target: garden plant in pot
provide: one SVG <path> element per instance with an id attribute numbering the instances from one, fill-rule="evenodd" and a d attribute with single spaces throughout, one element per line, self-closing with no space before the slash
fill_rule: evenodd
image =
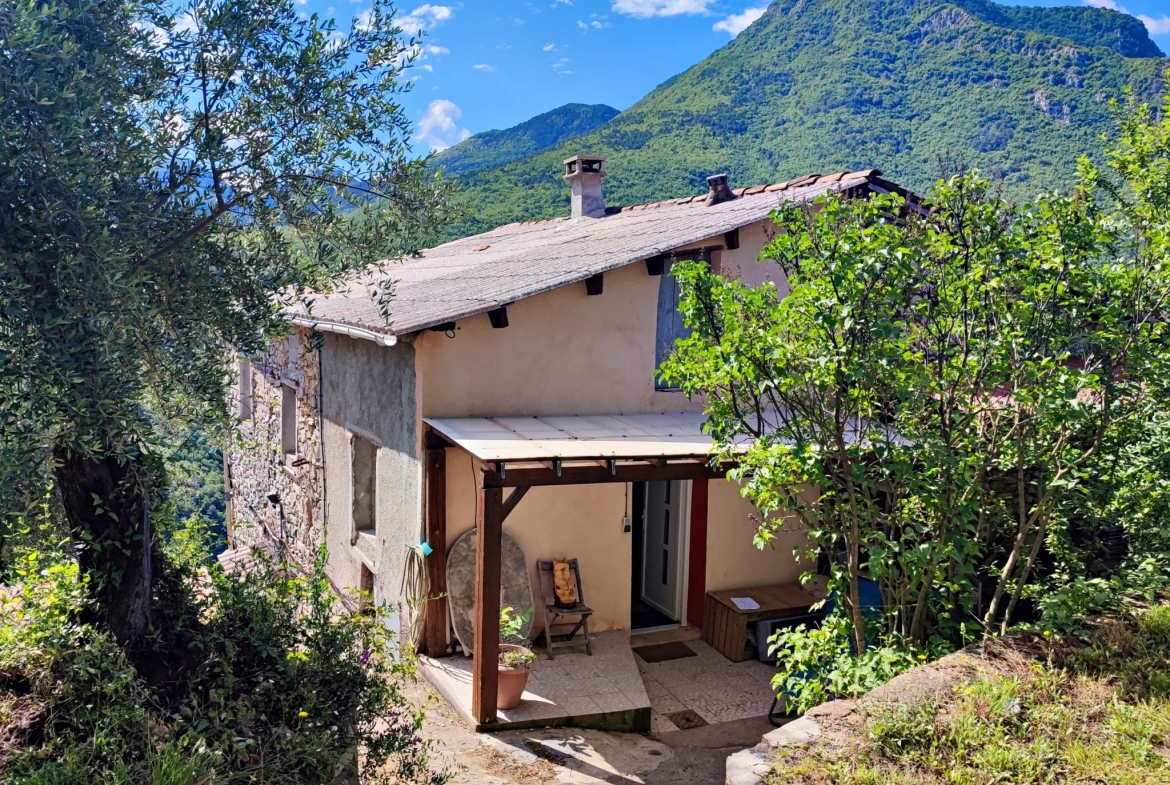
<path id="1" fill-rule="evenodd" d="M 500 613 L 500 640 L 498 670 L 497 709 L 512 709 L 520 704 L 532 664 L 536 657 L 535 653 L 526 646 L 527 642 L 521 634 L 531 614 L 531 609 L 518 614 L 511 606 L 504 606 Z"/>

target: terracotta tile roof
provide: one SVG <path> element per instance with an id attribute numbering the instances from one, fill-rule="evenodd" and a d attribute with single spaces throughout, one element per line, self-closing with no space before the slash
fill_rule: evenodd
<path id="1" fill-rule="evenodd" d="M 706 193 L 651 203 L 608 208 L 606 217 L 573 221 L 563 218 L 513 223 L 425 250 L 419 257 L 388 262 L 380 275 L 395 280 L 391 325 L 386 326 L 367 287 L 354 284 L 347 290 L 311 298 L 309 309 L 300 308 L 288 314 L 299 322 L 351 328 L 383 336 L 402 335 L 476 315 L 549 290 L 585 280 L 594 275 L 710 238 L 763 219 L 782 202 L 808 203 L 830 190 L 865 189 L 908 193 L 881 178 L 878 169 L 824 175 L 812 174 L 784 182 L 735 189 L 736 199 L 708 206 Z"/>

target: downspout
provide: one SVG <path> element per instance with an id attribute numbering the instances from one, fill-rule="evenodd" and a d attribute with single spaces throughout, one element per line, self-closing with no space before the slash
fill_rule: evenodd
<path id="1" fill-rule="evenodd" d="M 323 542 L 328 543 L 328 518 L 327 495 L 326 454 L 324 439 L 323 396 L 324 383 L 323 356 L 324 342 L 317 348 L 318 360 L 318 436 L 321 448 L 321 506 L 323 525 Z"/>

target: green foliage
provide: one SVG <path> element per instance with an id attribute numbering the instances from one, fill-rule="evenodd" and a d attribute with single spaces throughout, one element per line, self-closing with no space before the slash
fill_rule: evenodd
<path id="1" fill-rule="evenodd" d="M 0 750 L 6 783 L 163 783 L 211 785 L 257 781 L 276 783 L 335 782 L 357 766 L 360 748 L 362 782 L 380 781 L 382 775 L 397 777 L 396 782 L 440 784 L 446 778 L 428 770 L 428 747 L 417 735 L 422 719 L 402 690 L 412 675 L 411 664 L 394 656 L 393 639 L 381 614 L 340 614 L 319 562 L 315 574 L 293 578 L 285 565 L 263 564 L 244 581 L 218 571 L 202 574 L 200 592 L 179 589 L 161 612 L 184 614 L 192 623 L 184 628 L 186 649 L 169 651 L 171 659 L 160 661 L 140 656 L 136 667 L 107 632 L 80 621 L 90 600 L 75 561 L 53 562 L 29 553 L 21 564 L 16 591 L 5 598 L 0 619 L 0 707 L 34 705 L 35 720 L 15 737 L 16 747 Z"/>
<path id="2" fill-rule="evenodd" d="M 1009 205 L 978 175 L 964 174 L 937 183 L 922 208 L 888 195 L 854 200 L 831 194 L 812 211 L 788 204 L 775 211 L 776 234 L 760 254 L 780 267 L 791 288 L 784 296 L 773 283 L 752 287 L 712 274 L 702 262 L 676 265 L 684 317 L 691 331 L 659 371 L 689 394 L 702 396 L 719 458 L 738 462 L 732 476 L 743 481 L 743 492 L 766 515 L 756 535 L 762 548 L 790 518 L 803 522 L 814 551 L 830 558 L 831 586 L 843 597 L 856 651 L 865 650 L 858 586 L 862 575 L 879 582 L 888 629 L 922 645 L 939 639 L 958 643 L 971 616 L 972 577 L 995 586 L 982 620 L 986 633 L 1007 630 L 1021 600 L 1053 589 L 1034 572 L 1061 555 L 1054 543 L 1075 503 L 1093 488 L 1101 462 L 1116 462 L 1120 450 L 1157 450 L 1135 446 L 1162 399 L 1170 362 L 1163 309 L 1170 292 L 1167 188 L 1170 166 L 1170 122 L 1133 103 L 1120 114 L 1122 137 L 1107 157 L 1113 174 L 1104 175 L 1083 159 L 1079 187 L 1069 196 L 1046 194 L 1024 208 Z M 1143 522 L 1151 543 L 1163 520 Z M 1102 522 L 1089 521 L 1089 539 Z"/>
<path id="3" fill-rule="evenodd" d="M 228 426 L 223 404 L 230 355 L 260 351 L 271 337 L 288 328 L 281 313 L 310 289 L 325 291 L 360 268 L 384 258 L 410 254 L 432 239 L 448 208 L 449 187 L 409 152 L 410 122 L 398 104 L 402 70 L 417 43 L 393 24 L 394 8 L 381 0 L 345 30 L 315 15 L 305 17 L 293 0 L 196 0 L 175 4 L 143 0 L 67 0 L 48 4 L 9 2 L 0 5 L 5 55 L 0 64 L 0 194 L 7 206 L 0 219 L 0 476 L 6 486 L 3 525 L 37 502 L 49 470 L 68 525 L 102 612 L 123 641 L 145 630 L 151 511 L 165 503 L 165 471 L 144 404 L 150 400 L 163 420 Z M 174 502 L 194 508 L 216 503 L 216 499 L 182 494 Z M 376 298 L 386 320 L 392 291 L 385 287 Z"/>
<path id="4" fill-rule="evenodd" d="M 861 655 L 857 655 L 851 641 L 849 621 L 839 616 L 829 616 L 819 628 L 808 629 L 804 626 L 778 631 L 769 641 L 771 652 L 778 655 L 778 674 L 772 678 L 773 688 L 785 698 L 787 708 L 790 712 L 803 713 L 815 706 L 833 699 L 859 697 L 926 659 L 926 654 L 918 654 L 902 640 L 891 638 L 867 647 Z"/>
<path id="5" fill-rule="evenodd" d="M 1087 643 L 1044 643 L 1046 664 L 1020 665 L 1020 658 L 992 659 L 980 674 L 934 701 L 920 704 L 888 703 L 870 708 L 861 744 L 836 752 L 823 749 L 796 761 L 782 756 L 765 779 L 768 785 L 879 785 L 930 785 L 1005 782 L 1035 785 L 1046 783 L 1107 783 L 1111 785 L 1154 785 L 1170 778 L 1170 764 L 1164 753 L 1170 737 L 1170 661 L 1166 660 L 1170 607 L 1163 603 L 1106 619 Z"/>
<path id="6" fill-rule="evenodd" d="M 781 181 L 813 172 L 880 168 L 890 179 L 923 193 L 938 176 L 940 156 L 947 156 L 1004 181 L 1007 197 L 1025 200 L 1048 188 L 1066 188 L 1074 181 L 1077 159 L 1111 126 L 1107 101 L 1132 85 L 1141 97 L 1154 97 L 1160 88 L 1160 54 L 1138 19 L 1101 8 L 1018 8 L 977 0 L 781 0 L 734 40 L 685 72 L 671 78 L 599 129 L 510 163 L 459 175 L 473 217 L 451 229 L 451 236 L 481 232 L 506 222 L 565 215 L 568 205 L 560 161 L 573 154 L 584 153 L 607 156 L 606 195 L 612 205 L 672 198 L 706 190 L 705 176 L 728 171 L 734 185 Z"/>
<path id="7" fill-rule="evenodd" d="M 512 643 L 524 640 L 522 632 L 532 615 L 532 608 L 520 612 L 516 611 L 510 606 L 503 606 L 500 611 L 500 641 L 506 643 Z"/>
<path id="8" fill-rule="evenodd" d="M 1166 657 L 1170 650 L 1170 606 L 1162 600 L 1138 604 L 1128 603 L 1116 609 L 1083 620 L 1077 636 L 1087 640 L 1087 645 L 1076 649 L 1063 664 L 1070 669 L 1097 677 L 1109 678 L 1127 695 L 1146 700 L 1170 700 L 1170 660 Z"/>
<path id="9" fill-rule="evenodd" d="M 1078 47 L 1086 48 L 1107 47 L 1128 58 L 1162 57 L 1162 52 L 1150 38 L 1148 31 L 1140 19 L 1125 13 L 1098 13 L 1091 7 L 1062 6 L 1046 7 L 1015 5 L 1003 5 L 987 0 L 957 0 L 956 5 L 976 18 L 1001 27 L 1050 35 L 1066 39 Z"/>
<path id="10" fill-rule="evenodd" d="M 501 650 L 499 657 L 499 664 L 508 667 L 519 667 L 533 662 L 536 658 L 536 654 L 527 648 L 528 642 L 523 636 L 522 631 L 531 618 L 533 608 L 518 613 L 510 606 L 503 606 L 500 611 L 500 644 L 509 644 L 520 648 L 513 650 Z"/>
<path id="11" fill-rule="evenodd" d="M 539 115 L 508 129 L 482 132 L 434 155 L 433 164 L 442 167 L 446 174 L 461 175 L 484 169 L 493 169 L 557 145 L 564 141 L 587 133 L 603 125 L 619 113 L 616 109 L 602 104 L 592 105 L 570 103 Z"/>

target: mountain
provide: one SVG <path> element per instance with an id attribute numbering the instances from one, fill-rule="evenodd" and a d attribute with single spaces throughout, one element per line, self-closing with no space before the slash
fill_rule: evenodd
<path id="1" fill-rule="evenodd" d="M 603 125 L 619 114 L 618 110 L 603 104 L 591 105 L 570 103 L 544 113 L 511 128 L 479 133 L 437 154 L 433 160 L 449 174 L 456 175 L 465 174 L 486 168 L 496 167 L 555 146 L 563 141 L 589 132 Z"/>
<path id="2" fill-rule="evenodd" d="M 1154 99 L 1161 89 L 1161 70 L 1168 65 L 1138 19 L 1097 7 L 1030 8 L 1003 6 L 984 0 L 777 0 L 748 30 L 701 62 L 669 80 L 599 128 L 519 158 L 457 174 L 474 218 L 451 231 L 456 235 L 482 231 L 506 222 L 567 214 L 569 193 L 561 177 L 561 160 L 578 152 L 607 156 L 606 200 L 611 204 L 625 204 L 702 192 L 707 174 L 727 171 L 734 186 L 778 181 L 808 173 L 879 167 L 892 180 L 918 191 L 928 189 L 940 173 L 940 159 L 962 162 L 1003 180 L 1009 197 L 1026 200 L 1042 189 L 1068 185 L 1080 153 L 1100 150 L 1099 134 L 1113 127 L 1108 101 L 1131 85 L 1141 99 Z"/>

